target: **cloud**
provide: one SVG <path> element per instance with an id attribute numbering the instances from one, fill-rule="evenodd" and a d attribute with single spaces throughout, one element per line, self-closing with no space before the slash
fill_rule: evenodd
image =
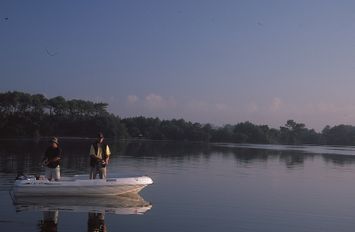
<path id="1" fill-rule="evenodd" d="M 127 100 L 128 104 L 134 104 L 139 101 L 139 97 L 135 95 L 129 95 L 128 97 L 127 95 Z"/>
<path id="2" fill-rule="evenodd" d="M 223 103 L 219 103 L 215 105 L 216 109 L 219 111 L 226 111 L 230 109 L 230 108 L 227 104 Z"/>
<path id="3" fill-rule="evenodd" d="M 175 108 L 177 105 L 177 103 L 174 97 L 169 97 L 165 98 L 157 94 L 153 93 L 151 93 L 144 98 L 144 106 L 149 109 L 152 110 L 158 110 L 165 109 L 170 108 L 168 109 Z"/>
<path id="4" fill-rule="evenodd" d="M 252 102 L 248 104 L 247 107 L 246 106 L 248 112 L 251 113 L 257 112 L 259 109 L 258 103 L 257 105 L 255 102 Z"/>
<path id="5" fill-rule="evenodd" d="M 114 102 L 116 100 L 115 96 L 110 96 L 108 100 L 110 102 Z"/>
<path id="6" fill-rule="evenodd" d="M 271 111 L 276 111 L 280 109 L 282 107 L 283 103 L 281 99 L 277 97 L 273 98 L 270 108 Z"/>
<path id="7" fill-rule="evenodd" d="M 145 97 L 145 102 L 147 107 L 153 109 L 157 109 L 165 107 L 165 101 L 162 96 L 155 94 L 150 94 Z"/>
<path id="8" fill-rule="evenodd" d="M 207 112 L 209 109 L 209 104 L 203 101 L 193 100 L 188 102 L 187 102 L 184 108 L 186 108 L 187 111 L 194 112 Z"/>
<path id="9" fill-rule="evenodd" d="M 336 104 L 330 103 L 321 102 L 312 107 L 319 112 L 326 113 L 336 113 L 344 110 L 344 107 L 340 107 L 335 105 Z"/>

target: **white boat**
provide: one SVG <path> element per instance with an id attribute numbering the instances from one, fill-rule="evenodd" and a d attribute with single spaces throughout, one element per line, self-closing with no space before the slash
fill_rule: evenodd
<path id="1" fill-rule="evenodd" d="M 58 181 L 49 181 L 44 178 L 37 178 L 34 176 L 25 176 L 15 181 L 12 192 L 16 197 L 21 196 L 105 196 L 109 196 L 120 195 L 130 193 L 137 193 L 145 187 L 153 183 L 152 179 L 146 176 L 130 177 L 109 177 L 105 179 L 89 179 L 88 175 L 76 175 L 72 177 L 63 177 Z"/>
<path id="2" fill-rule="evenodd" d="M 140 195 L 134 193 L 117 196 L 91 197 L 69 197 L 71 196 L 63 197 L 37 197 L 29 196 L 16 197 L 13 199 L 13 203 L 16 209 L 16 212 L 40 211 L 44 212 L 49 211 L 78 212 L 108 213 L 113 214 L 122 214 L 126 215 L 133 214 L 144 214 L 152 208 L 151 204 L 143 199 Z"/>

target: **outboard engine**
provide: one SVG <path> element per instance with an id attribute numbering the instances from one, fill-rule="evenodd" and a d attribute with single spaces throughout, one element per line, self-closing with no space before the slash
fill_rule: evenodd
<path id="1" fill-rule="evenodd" d="M 23 174 L 18 174 L 16 178 L 14 179 L 17 180 L 36 180 L 36 177 L 33 175 L 27 175 L 27 176 Z"/>
<path id="2" fill-rule="evenodd" d="M 16 177 L 15 180 L 25 180 L 26 178 L 24 174 L 23 173 L 19 173 Z"/>

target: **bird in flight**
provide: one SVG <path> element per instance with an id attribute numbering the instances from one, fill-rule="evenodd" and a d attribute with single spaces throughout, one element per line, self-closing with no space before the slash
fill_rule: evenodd
<path id="1" fill-rule="evenodd" d="M 46 48 L 45 50 L 47 54 L 47 55 L 52 56 L 54 56 L 58 54 L 57 52 L 51 52 Z"/>

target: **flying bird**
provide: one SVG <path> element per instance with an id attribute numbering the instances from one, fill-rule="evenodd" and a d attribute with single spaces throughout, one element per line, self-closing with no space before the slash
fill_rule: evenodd
<path id="1" fill-rule="evenodd" d="M 45 50 L 48 55 L 50 56 L 54 56 L 58 54 L 59 53 L 55 52 L 54 53 L 49 51 L 47 48 Z"/>

